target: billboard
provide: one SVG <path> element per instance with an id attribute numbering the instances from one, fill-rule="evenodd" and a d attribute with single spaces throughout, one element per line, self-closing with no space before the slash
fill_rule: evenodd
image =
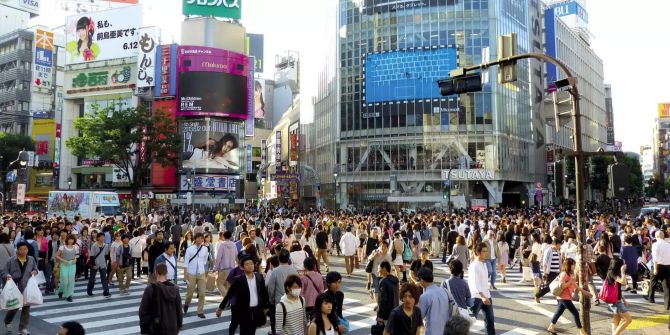
<path id="1" fill-rule="evenodd" d="M 569 2 L 564 2 L 558 3 L 550 7 L 554 10 L 555 15 L 561 17 L 569 17 L 573 15 L 584 23 L 588 25 L 588 14 L 584 7 L 583 7 L 575 1 L 571 1 Z"/>
<path id="2" fill-rule="evenodd" d="M 182 13 L 185 15 L 192 15 L 209 16 L 233 19 L 241 19 L 241 4 L 242 0 L 182 0 Z"/>
<path id="3" fill-rule="evenodd" d="M 458 67 L 458 52 L 456 47 L 449 47 L 433 48 L 427 47 L 410 50 L 398 50 L 394 51 L 368 54 L 364 56 L 364 75 L 365 95 L 364 99 L 366 104 L 388 101 L 393 101 L 411 99 L 441 98 L 440 91 L 436 84 L 437 80 L 449 77 L 449 72 Z"/>
<path id="4" fill-rule="evenodd" d="M 178 116 L 210 116 L 225 117 L 246 120 L 248 113 L 248 96 L 249 56 L 221 49 L 193 46 L 178 46 L 177 67 L 178 74 L 177 94 L 179 103 L 178 110 Z"/>
<path id="5" fill-rule="evenodd" d="M 258 78 L 254 79 L 254 112 L 253 110 L 254 119 L 259 120 L 264 120 L 266 116 L 266 110 L 264 93 L 265 93 L 266 84 L 265 80 Z"/>
<path id="6" fill-rule="evenodd" d="M 180 191 L 217 191 L 232 192 L 236 191 L 239 183 L 239 176 L 231 175 L 221 175 L 199 174 L 194 175 L 192 184 L 189 184 L 187 176 L 181 174 L 180 185 Z"/>
<path id="7" fill-rule="evenodd" d="M 128 57 L 136 56 L 140 47 L 139 42 L 139 29 L 142 24 L 142 7 L 138 5 L 124 7 L 98 12 L 79 14 L 67 17 L 65 28 L 66 38 L 66 65 Z"/>
<path id="8" fill-rule="evenodd" d="M 154 88 L 154 97 L 176 96 L 177 58 L 177 44 L 171 44 L 169 45 L 161 45 L 156 51 L 156 59 L 157 63 L 155 69 L 155 77 L 159 81 Z"/>
<path id="9" fill-rule="evenodd" d="M 35 34 L 35 44 L 33 72 L 33 84 L 37 87 L 42 87 L 48 89 L 50 89 L 52 85 L 53 75 L 53 61 L 54 39 L 53 32 L 47 31 L 40 29 L 36 29 Z"/>
<path id="10" fill-rule="evenodd" d="M 553 9 L 548 9 L 544 11 L 545 21 L 545 25 L 546 55 L 557 58 L 556 19 Z M 548 89 L 549 93 L 557 90 L 554 83 L 560 78 L 559 69 L 553 64 L 549 62 L 546 62 L 546 74 Z"/>
<path id="11" fill-rule="evenodd" d="M 182 137 L 182 168 L 187 169 L 194 169 L 208 173 L 240 173 L 242 164 L 241 157 L 243 156 L 240 147 L 240 139 L 245 137 L 245 131 L 243 124 L 209 119 L 199 119 L 197 120 L 184 120 L 179 122 L 179 132 Z"/>
<path id="12" fill-rule="evenodd" d="M 136 75 L 135 64 L 130 65 L 123 65 L 111 66 L 103 68 L 93 69 L 85 69 L 74 71 L 67 71 L 65 77 L 65 90 L 68 95 L 87 95 L 88 92 L 97 92 L 101 93 L 119 90 L 128 89 L 134 84 Z"/>
<path id="13" fill-rule="evenodd" d="M 156 52 L 159 42 L 159 31 L 157 27 L 148 27 L 144 28 L 141 28 L 139 32 L 139 47 L 140 52 L 137 59 L 137 69 L 136 84 L 138 88 L 151 87 L 155 86 L 155 74 Z"/>
<path id="14" fill-rule="evenodd" d="M 658 117 L 659 121 L 670 121 L 670 103 L 659 103 L 658 106 Z"/>
<path id="15" fill-rule="evenodd" d="M 380 13 L 392 12 L 400 10 L 411 9 L 417 9 L 429 7 L 444 6 L 453 6 L 463 2 L 463 0 L 364 0 L 362 10 L 364 14 L 369 15 Z"/>
<path id="16" fill-rule="evenodd" d="M 255 34 L 247 33 L 246 36 L 246 49 L 248 56 L 255 57 L 254 64 L 254 71 L 258 73 L 263 73 L 264 42 L 264 34 Z"/>
<path id="17" fill-rule="evenodd" d="M 30 13 L 32 17 L 40 14 L 40 3 L 45 0 L 0 0 L 0 5 L 4 5 L 10 7 L 20 10 L 25 11 Z"/>
<path id="18" fill-rule="evenodd" d="M 253 66 L 249 66 L 250 71 L 247 79 L 247 118 L 245 123 L 246 125 L 246 137 L 253 137 L 255 133 L 255 129 L 254 114 L 250 111 L 254 111 L 254 105 L 255 101 L 254 92 L 254 70 Z M 250 64 L 254 64 L 254 57 L 250 57 Z"/>

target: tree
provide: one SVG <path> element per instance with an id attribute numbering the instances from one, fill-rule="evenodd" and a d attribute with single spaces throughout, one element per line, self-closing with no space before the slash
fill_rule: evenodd
<path id="1" fill-rule="evenodd" d="M 102 109 L 98 105 L 93 105 L 93 112 L 75 120 L 74 125 L 75 129 L 79 131 L 80 136 L 70 138 L 66 141 L 66 145 L 77 157 L 96 157 L 103 161 L 108 161 L 119 168 L 121 172 L 130 182 L 130 186 L 133 199 L 137 200 L 137 193 L 149 171 L 152 163 L 157 163 L 163 166 L 177 165 L 178 159 L 177 151 L 181 141 L 174 121 L 163 111 L 157 111 L 153 112 L 144 106 L 134 107 L 127 107 L 119 103 Z"/>
<path id="2" fill-rule="evenodd" d="M 33 151 L 35 147 L 35 141 L 30 137 L 25 135 L 0 132 L 0 154 L 3 158 L 0 164 L 0 170 L 4 172 L 8 169 L 8 164 L 17 159 L 20 151 L 22 150 Z"/>
<path id="3" fill-rule="evenodd" d="M 643 186 L 644 180 L 643 175 L 641 170 L 641 166 L 638 158 L 624 155 L 617 160 L 623 164 L 627 165 L 629 172 L 629 176 L 630 196 L 633 198 L 640 198 L 643 194 Z"/>
<path id="4" fill-rule="evenodd" d="M 608 166 L 613 163 L 613 158 L 604 156 L 595 156 L 591 158 L 591 172 L 589 181 L 592 189 L 600 190 L 605 195 L 609 185 L 609 181 Z"/>

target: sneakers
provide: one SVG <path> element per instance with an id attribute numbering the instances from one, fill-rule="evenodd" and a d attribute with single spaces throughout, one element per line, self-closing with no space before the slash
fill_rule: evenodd
<path id="1" fill-rule="evenodd" d="M 9 324 L 5 324 L 5 333 L 8 334 L 12 334 L 12 326 L 10 322 Z"/>
<path id="2" fill-rule="evenodd" d="M 196 315 L 198 316 L 198 317 L 202 319 L 205 319 L 206 317 L 204 313 L 200 313 Z"/>
<path id="3" fill-rule="evenodd" d="M 113 296 L 109 293 L 105 294 L 103 294 L 104 298 L 110 298 Z"/>
<path id="4" fill-rule="evenodd" d="M 62 299 L 63 295 L 62 291 L 61 293 L 60 291 L 58 294 L 59 299 Z"/>
<path id="5" fill-rule="evenodd" d="M 186 314 L 188 310 L 188 305 L 184 305 L 183 308 L 184 314 Z"/>
<path id="6" fill-rule="evenodd" d="M 70 302 L 74 301 L 72 299 L 72 297 L 69 297 L 65 299 L 67 300 L 66 301 Z"/>
<path id="7" fill-rule="evenodd" d="M 129 295 L 129 294 L 128 290 L 122 290 L 124 291 L 120 291 L 120 295 L 123 296 Z"/>
<path id="8" fill-rule="evenodd" d="M 20 330 L 18 334 L 23 335 L 30 335 L 29 331 L 26 329 L 22 329 L 24 330 Z"/>

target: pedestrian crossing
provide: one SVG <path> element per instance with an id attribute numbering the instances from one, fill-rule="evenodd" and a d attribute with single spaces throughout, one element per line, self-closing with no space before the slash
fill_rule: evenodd
<path id="1" fill-rule="evenodd" d="M 31 315 L 51 324 L 58 325 L 71 320 L 78 320 L 86 330 L 87 334 L 98 335 L 111 335 L 138 334 L 140 330 L 138 312 L 139 307 L 146 284 L 146 279 L 138 279 L 132 280 L 128 295 L 119 295 L 117 286 L 110 286 L 111 298 L 103 298 L 101 285 L 98 278 L 94 291 L 95 296 L 89 297 L 86 292 L 87 281 L 83 280 L 75 283 L 73 302 L 68 302 L 63 299 L 59 299 L 57 295 L 49 295 L 44 297 L 44 304 L 31 307 Z M 183 318 L 183 331 L 179 334 L 220 334 L 223 329 L 227 329 L 230 321 L 230 309 L 225 310 L 220 318 L 216 318 L 214 313 L 222 299 L 218 291 L 206 293 L 204 311 L 206 319 L 199 318 L 196 314 L 197 299 L 195 297 L 191 303 L 189 312 Z M 374 303 L 369 301 L 361 302 L 355 299 L 344 299 L 344 318 L 350 321 L 351 329 L 350 334 L 365 334 L 375 321 Z M 257 330 L 257 334 L 267 334 L 270 330 L 269 317 L 265 327 Z M 183 301 L 186 293 L 186 284 L 180 281 L 179 285 Z M 356 284 L 364 288 L 364 283 Z M 179 278 L 183 277 L 180 270 Z"/>

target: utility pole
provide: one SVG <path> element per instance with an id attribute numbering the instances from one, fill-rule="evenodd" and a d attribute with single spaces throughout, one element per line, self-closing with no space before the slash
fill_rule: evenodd
<path id="1" fill-rule="evenodd" d="M 572 95 L 573 107 L 572 120 L 574 124 L 573 129 L 575 169 L 577 220 L 578 229 L 577 234 L 579 251 L 578 258 L 578 266 L 579 284 L 588 293 L 587 272 L 588 266 L 584 257 L 586 236 L 586 223 L 582 216 L 584 208 L 584 155 L 582 147 L 581 126 L 580 97 L 577 86 L 577 80 L 565 64 L 550 56 L 539 53 L 530 53 L 515 55 L 512 47 L 511 56 L 499 58 L 495 61 L 463 68 L 459 68 L 450 72 L 450 78 L 439 80 L 438 85 L 443 96 L 479 91 L 482 89 L 481 74 L 472 72 L 479 70 L 485 70 L 494 66 L 500 66 L 504 68 L 508 68 L 515 65 L 518 60 L 531 58 L 551 63 L 560 68 L 568 78 L 560 80 L 555 83 L 558 88 L 569 86 L 568 92 Z M 586 332 L 590 334 L 590 315 L 591 301 L 581 292 L 580 299 L 582 324 Z M 506 82 L 515 79 L 514 71 L 505 72 L 510 74 L 501 81 Z M 505 38 L 510 39 L 510 37 L 501 37 L 498 44 L 502 44 Z M 556 119 L 556 127 L 559 128 L 559 123 Z"/>

